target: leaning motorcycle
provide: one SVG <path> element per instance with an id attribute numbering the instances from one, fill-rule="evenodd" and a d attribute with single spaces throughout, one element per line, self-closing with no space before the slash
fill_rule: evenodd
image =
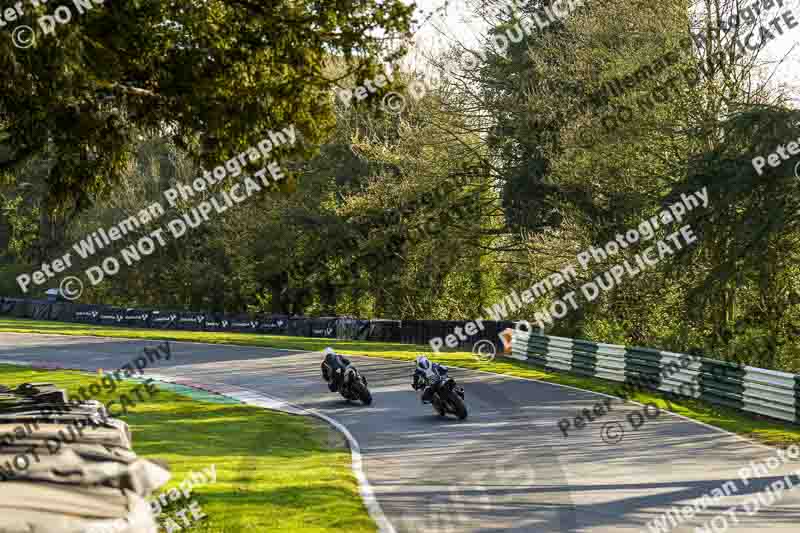
<path id="1" fill-rule="evenodd" d="M 350 366 L 345 369 L 337 369 L 335 373 L 340 374 L 344 372 L 344 376 L 338 376 L 342 382 L 339 388 L 339 392 L 345 399 L 355 401 L 361 401 L 366 405 L 372 404 L 372 396 L 368 388 L 368 384 L 366 379 L 354 366 Z M 336 376 L 331 379 L 337 379 Z"/>
<path id="2" fill-rule="evenodd" d="M 463 387 L 459 386 L 452 377 L 446 375 L 441 377 L 433 395 L 431 401 L 434 411 L 441 416 L 445 416 L 449 413 L 454 415 L 461 420 L 466 419 L 468 414 L 464 399 L 464 391 Z M 431 385 L 426 382 L 426 386 Z"/>

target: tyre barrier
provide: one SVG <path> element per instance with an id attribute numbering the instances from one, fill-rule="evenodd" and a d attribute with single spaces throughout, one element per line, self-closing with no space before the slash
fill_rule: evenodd
<path id="1" fill-rule="evenodd" d="M 161 465 L 138 457 L 132 450 L 130 429 L 125 422 L 111 417 L 103 404 L 94 400 L 69 400 L 66 391 L 48 383 L 27 383 L 14 388 L 0 386 L 0 494 L 0 531 L 8 533 L 26 533 L 32 531 L 46 531 L 56 533 L 88 532 L 93 533 L 158 533 L 158 526 L 147 498 L 170 480 L 170 472 Z"/>

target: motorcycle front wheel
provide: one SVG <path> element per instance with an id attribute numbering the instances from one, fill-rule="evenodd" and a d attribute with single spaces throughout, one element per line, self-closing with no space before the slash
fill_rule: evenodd
<path id="1" fill-rule="evenodd" d="M 435 413 L 443 417 L 446 416 L 446 412 L 441 400 L 436 394 L 434 396 L 431 402 Z"/>
<path id="2" fill-rule="evenodd" d="M 353 386 L 354 390 L 358 396 L 365 405 L 371 405 L 372 401 L 372 396 L 366 385 L 361 382 L 356 382 Z"/>
<path id="3" fill-rule="evenodd" d="M 461 421 L 467 418 L 468 414 L 466 406 L 462 398 L 457 394 L 453 392 L 447 392 L 447 400 L 451 407 L 452 407 L 455 414 Z"/>

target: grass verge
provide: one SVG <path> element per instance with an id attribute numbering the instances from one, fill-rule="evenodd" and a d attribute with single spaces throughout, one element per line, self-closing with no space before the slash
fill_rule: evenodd
<path id="1" fill-rule="evenodd" d="M 140 329 L 18 319 L 0 319 L 0 332 L 42 333 L 199 342 L 318 351 L 329 345 L 342 354 L 368 356 L 411 361 L 417 354 L 431 352 L 429 347 L 403 344 L 251 334 Z M 631 400 L 642 403 L 651 403 L 687 417 L 770 445 L 783 446 L 800 442 L 800 426 L 687 399 L 677 401 L 655 392 L 637 392 L 630 395 Z M 480 362 L 471 353 L 461 352 L 437 353 L 435 360 L 443 364 L 550 382 L 613 395 L 620 385 L 616 382 L 539 370 L 526 363 L 506 358 L 498 358 L 491 362 Z"/>
<path id="2" fill-rule="evenodd" d="M 131 413 L 120 417 L 130 425 L 135 451 L 142 457 L 163 459 L 169 463 L 173 476 L 169 484 L 159 490 L 157 495 L 177 486 L 192 472 L 201 472 L 214 466 L 217 477 L 216 482 L 195 487 L 189 499 L 173 503 L 158 519 L 170 517 L 185 530 L 201 533 L 225 533 L 251 531 L 287 531 L 307 533 L 329 533 L 342 531 L 375 532 L 376 528 L 363 505 L 350 465 L 350 452 L 343 437 L 321 422 L 314 419 L 274 412 L 240 404 L 201 401 L 163 389 L 156 395 L 136 404 Z M 0 364 L 0 384 L 15 385 L 26 382 L 52 382 L 76 395 L 78 387 L 97 383 L 98 376 L 76 371 L 50 371 Z M 187 528 L 175 513 L 186 507 L 192 499 L 197 501 L 207 518 Z M 103 391 L 96 399 L 105 402 L 116 399 L 136 384 L 127 382 L 111 394 Z"/>

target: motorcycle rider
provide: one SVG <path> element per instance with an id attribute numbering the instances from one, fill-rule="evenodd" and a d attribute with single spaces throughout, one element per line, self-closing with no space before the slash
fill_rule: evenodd
<path id="1" fill-rule="evenodd" d="M 326 347 L 323 352 L 326 355 L 321 367 L 323 379 L 328 383 L 329 390 L 332 392 L 338 391 L 343 381 L 346 369 L 351 365 L 350 361 L 346 358 L 334 352 L 333 348 Z"/>
<path id="2" fill-rule="evenodd" d="M 412 387 L 415 391 L 425 387 L 422 397 L 423 404 L 430 403 L 436 390 L 447 375 L 448 369 L 437 363 L 433 363 L 424 355 L 420 355 L 415 359 L 416 366 L 413 378 Z"/>

